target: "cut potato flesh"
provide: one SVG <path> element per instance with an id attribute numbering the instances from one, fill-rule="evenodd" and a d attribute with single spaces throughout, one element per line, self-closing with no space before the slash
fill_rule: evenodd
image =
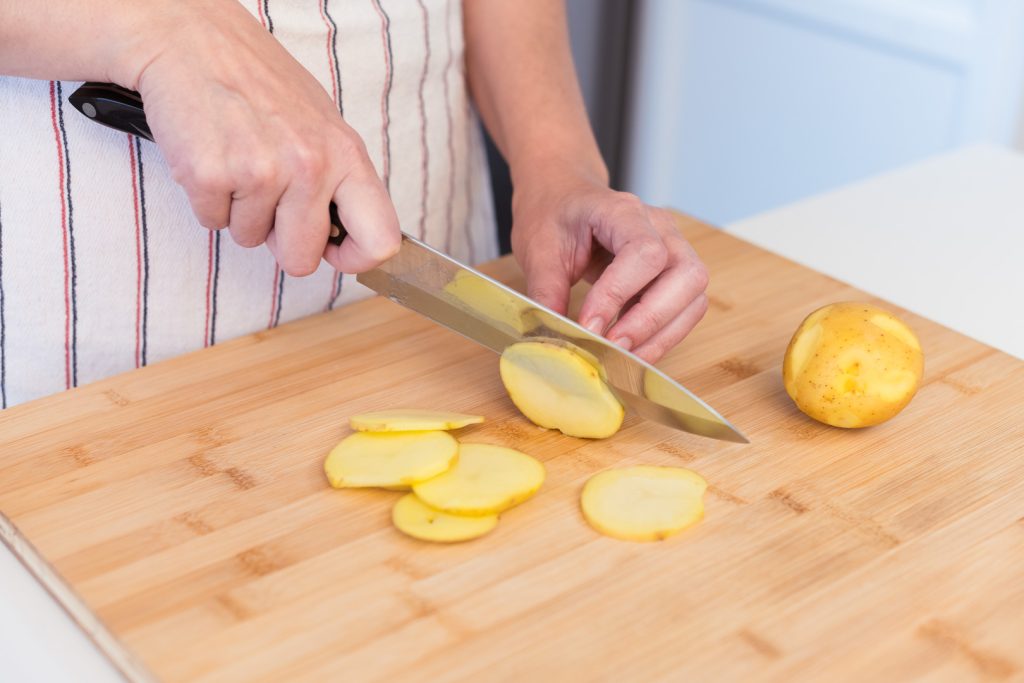
<path id="1" fill-rule="evenodd" d="M 652 466 L 636 466 L 605 471 L 592 476 L 584 486 L 581 498 L 582 513 L 587 520 L 598 532 L 620 539 L 639 541 L 661 540 L 684 529 L 700 520 L 703 515 L 703 497 L 707 484 L 700 476 L 689 470 L 681 468 Z"/>
<path id="2" fill-rule="evenodd" d="M 456 542 L 468 540 L 485 535 L 495 528 L 498 522 L 498 514 L 471 516 L 459 516 L 440 511 L 425 504 L 415 494 L 407 494 L 399 499 L 393 507 L 392 518 L 394 526 L 405 534 L 421 540 L 439 542 Z"/>
<path id="3" fill-rule="evenodd" d="M 513 449 L 485 444 L 461 444 L 458 461 L 451 469 L 432 479 L 414 484 L 413 491 L 426 504 L 436 509 L 454 514 L 469 515 L 482 515 L 498 513 L 522 502 L 534 494 L 540 487 L 545 477 L 545 470 L 540 462 L 531 457 Z"/>
<path id="4" fill-rule="evenodd" d="M 324 469 L 330 483 L 334 488 L 355 487 L 385 487 L 406 485 L 429 479 L 449 469 L 457 459 L 459 448 L 458 443 L 449 433 L 442 431 L 379 433 L 356 432 L 343 439 L 330 453 L 325 460 Z"/>
<path id="5" fill-rule="evenodd" d="M 352 416 L 350 422 L 352 429 L 364 432 L 399 432 L 437 430 L 452 430 L 483 422 L 484 418 L 480 416 L 452 412 L 414 409 L 402 409 L 373 412 Z"/>
<path id="6" fill-rule="evenodd" d="M 621 426 L 624 415 L 623 408 L 600 376 L 597 368 L 571 349 L 555 344 L 543 342 L 521 342 L 507 347 L 501 355 L 500 372 L 503 383 L 512 401 L 525 416 L 538 426 L 559 430 L 566 435 L 585 438 L 604 438 L 615 434 Z"/>

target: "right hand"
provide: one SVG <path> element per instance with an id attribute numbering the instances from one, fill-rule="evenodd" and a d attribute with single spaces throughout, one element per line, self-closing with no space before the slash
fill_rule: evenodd
<path id="1" fill-rule="evenodd" d="M 177 182 L 185 189 L 199 223 L 210 229 L 228 228 L 235 242 L 251 248 L 266 243 L 286 274 L 302 277 L 316 270 L 322 257 L 341 272 L 354 273 L 369 270 L 396 254 L 401 241 L 396 211 L 359 135 L 342 120 L 337 108 L 320 84 L 237 1 L 196 0 L 189 2 L 155 4 L 159 9 L 125 52 L 137 67 L 126 65 L 119 84 L 139 90 L 145 103 L 147 120 Z M 329 233 L 328 205 L 333 198 L 349 235 L 340 247 L 326 243 Z"/>

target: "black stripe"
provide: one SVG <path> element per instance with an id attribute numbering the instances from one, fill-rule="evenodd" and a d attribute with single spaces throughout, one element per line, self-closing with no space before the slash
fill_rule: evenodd
<path id="1" fill-rule="evenodd" d="M 7 407 L 6 386 L 6 370 L 5 347 L 6 338 L 5 325 L 5 302 L 3 284 L 3 242 L 2 215 L 0 215 L 0 409 L 4 409 Z"/>
<path id="2" fill-rule="evenodd" d="M 220 252 L 221 238 L 221 231 L 217 230 L 214 234 L 214 267 L 211 298 L 211 314 L 209 343 L 211 346 L 215 344 L 215 333 L 217 309 L 217 293 L 219 273 Z"/>
<path id="3" fill-rule="evenodd" d="M 332 29 L 331 40 L 331 46 L 333 61 L 333 66 L 338 99 L 337 103 L 340 115 L 344 116 L 344 112 L 341 81 L 340 74 L 340 66 L 338 58 L 337 45 L 337 25 L 332 17 L 328 8 L 329 0 L 323 0 L 323 11 Z"/>
<path id="4" fill-rule="evenodd" d="M 149 271 L 148 238 L 148 231 L 145 194 L 141 138 L 136 137 L 135 141 L 138 172 L 138 178 L 142 241 L 143 273 L 142 302 L 141 340 L 141 365 L 145 366 L 147 361 L 148 297 Z"/>
<path id="5" fill-rule="evenodd" d="M 383 6 L 382 0 L 374 0 L 384 19 L 384 26 L 388 59 L 385 89 L 385 112 L 384 131 L 387 174 L 384 179 L 386 188 L 390 191 L 391 160 L 390 127 L 390 99 L 394 74 L 394 64 L 390 26 L 390 18 Z"/>
<path id="6" fill-rule="evenodd" d="M 269 32 L 273 35 L 274 29 L 273 22 L 270 15 L 269 8 L 269 0 L 262 0 L 263 4 L 264 14 Z"/>
<path id="7" fill-rule="evenodd" d="M 72 339 L 71 350 L 72 372 L 72 386 L 77 386 L 77 303 L 76 298 L 77 280 L 73 220 L 73 210 L 71 186 L 71 166 L 63 114 L 62 82 L 56 80 L 58 117 L 60 131 L 62 140 L 65 169 L 65 188 L 68 216 L 68 233 L 71 286 L 70 296 L 72 313 Z"/>
<path id="8" fill-rule="evenodd" d="M 286 275 L 282 269 L 278 282 L 277 305 L 273 325 L 275 328 L 279 323 L 283 306 L 283 296 L 284 282 Z"/>

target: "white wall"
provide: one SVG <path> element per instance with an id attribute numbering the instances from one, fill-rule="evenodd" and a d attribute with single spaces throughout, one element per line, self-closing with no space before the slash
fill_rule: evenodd
<path id="1" fill-rule="evenodd" d="M 987 141 L 1012 146 L 1021 134 L 1021 86 L 1024 81 L 1024 0 L 645 0 L 641 6 L 626 168 L 627 186 L 651 202 L 672 205 L 716 223 L 728 222 L 970 142 Z"/>

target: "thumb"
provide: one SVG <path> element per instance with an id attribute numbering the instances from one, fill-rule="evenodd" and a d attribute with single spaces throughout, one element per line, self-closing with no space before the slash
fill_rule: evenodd
<path id="1" fill-rule="evenodd" d="M 572 283 L 570 269 L 557 249 L 546 248 L 547 245 L 536 245 L 522 264 L 527 282 L 527 295 L 533 300 L 562 315 L 567 313 Z"/>

